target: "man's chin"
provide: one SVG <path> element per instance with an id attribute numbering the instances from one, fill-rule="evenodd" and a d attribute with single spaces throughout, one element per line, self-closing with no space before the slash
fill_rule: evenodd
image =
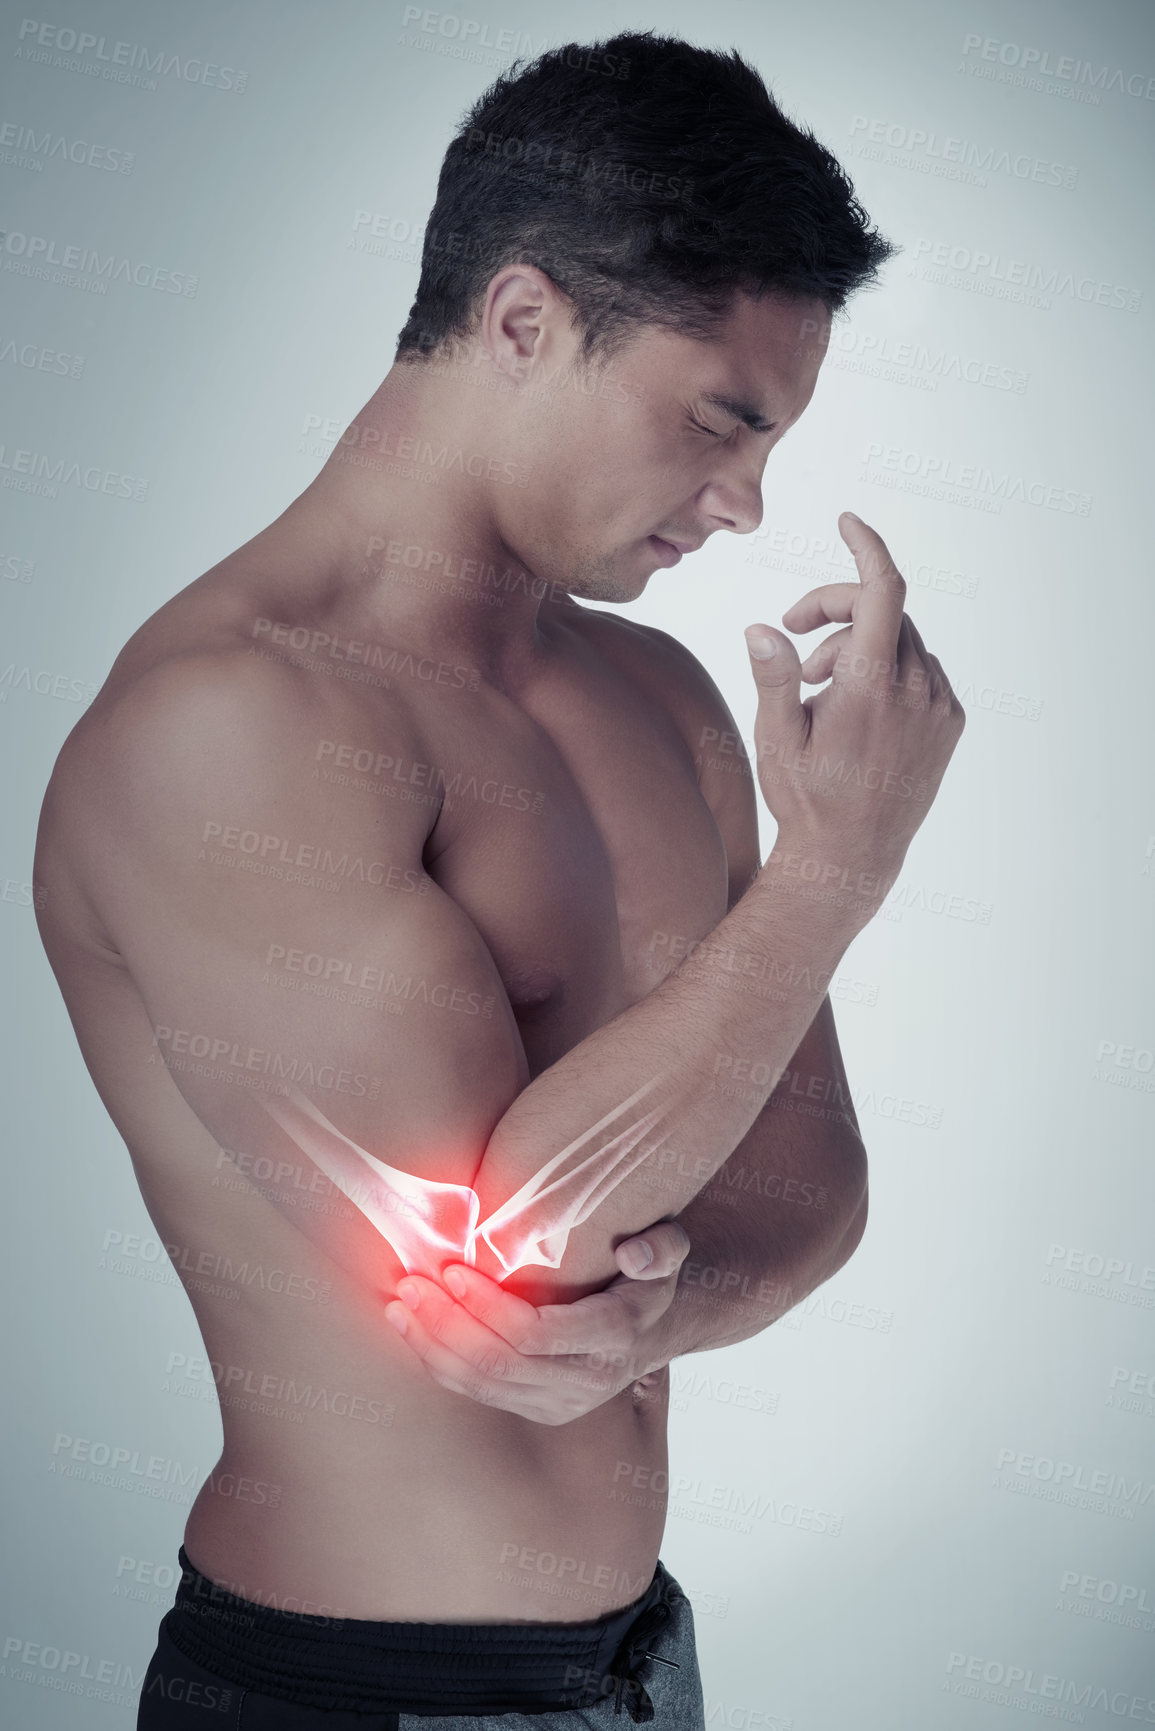
<path id="1" fill-rule="evenodd" d="M 648 583 L 648 577 L 631 584 L 608 585 L 598 589 L 572 590 L 572 600 L 599 605 L 622 605 L 636 600 L 644 591 Z"/>
<path id="2" fill-rule="evenodd" d="M 560 597 L 563 592 L 575 601 L 603 604 L 625 604 L 638 598 L 645 590 L 653 572 L 645 567 L 646 562 L 632 559 L 623 551 L 616 556 L 583 562 L 562 581 L 555 584 L 555 592 Z"/>

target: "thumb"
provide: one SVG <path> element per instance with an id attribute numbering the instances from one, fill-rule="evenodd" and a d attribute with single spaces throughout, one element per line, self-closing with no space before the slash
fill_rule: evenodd
<path id="1" fill-rule="evenodd" d="M 668 1221 L 654 1225 L 617 1246 L 618 1267 L 631 1278 L 648 1280 L 666 1277 L 678 1268 L 690 1249 L 690 1239 L 684 1228 L 675 1221 Z M 646 1250 L 650 1251 L 650 1259 L 646 1260 Z"/>
<path id="2" fill-rule="evenodd" d="M 801 663 L 795 646 L 785 634 L 763 623 L 755 623 L 745 629 L 747 647 L 750 654 L 752 670 L 759 694 L 759 714 L 761 719 L 780 726 L 794 723 L 801 709 Z"/>

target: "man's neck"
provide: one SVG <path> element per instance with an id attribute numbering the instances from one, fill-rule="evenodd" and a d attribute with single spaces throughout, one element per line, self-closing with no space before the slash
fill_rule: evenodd
<path id="1" fill-rule="evenodd" d="M 350 610 L 371 630 L 392 631 L 444 654 L 451 649 L 496 678 L 534 660 L 543 647 L 542 625 L 561 608 L 575 606 L 565 591 L 527 568 L 509 548 L 498 529 L 492 504 L 493 481 L 485 472 L 496 452 L 477 421 L 465 387 L 450 376 L 419 377 L 419 366 L 396 366 L 341 437 L 319 475 L 285 513 L 284 525 L 295 533 L 305 530 L 329 551 L 328 568 L 341 611 Z"/>

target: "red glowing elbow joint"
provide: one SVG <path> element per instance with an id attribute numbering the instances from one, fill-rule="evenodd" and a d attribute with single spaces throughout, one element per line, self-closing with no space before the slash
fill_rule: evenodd
<path id="1" fill-rule="evenodd" d="M 475 1262 L 473 1247 L 480 1204 L 473 1187 L 423 1179 L 390 1166 L 338 1131 L 298 1088 L 287 1095 L 261 1101 L 287 1134 L 361 1211 L 395 1251 L 407 1272 L 437 1277 L 451 1261 Z"/>
<path id="2" fill-rule="evenodd" d="M 651 1109 L 562 1174 L 561 1166 L 657 1084 L 654 1080 L 643 1087 L 561 1151 L 511 1197 L 479 1224 L 480 1201 L 473 1187 L 425 1179 L 390 1166 L 337 1130 L 299 1089 L 262 1103 L 281 1127 L 359 1209 L 391 1246 L 408 1272 L 437 1278 L 451 1261 L 475 1265 L 477 1241 L 482 1238 L 500 1265 L 499 1283 L 519 1268 L 535 1265 L 559 1267 L 571 1229 L 587 1219 L 613 1189 L 666 1137 L 647 1139 L 661 1117 L 661 1109 Z"/>

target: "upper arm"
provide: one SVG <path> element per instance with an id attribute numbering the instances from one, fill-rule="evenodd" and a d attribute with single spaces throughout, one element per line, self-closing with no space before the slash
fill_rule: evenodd
<path id="1" fill-rule="evenodd" d="M 322 777 L 320 745 L 334 734 L 333 704 L 275 666 L 201 655 L 168 664 L 138 679 L 100 722 L 67 794 L 69 847 L 79 854 L 88 892 L 147 1012 L 153 1047 L 169 1065 L 171 1083 L 222 1147 L 284 1157 L 284 1133 L 260 1104 L 283 1084 L 299 1086 L 345 1136 L 391 1164 L 420 1176 L 469 1184 L 490 1133 L 528 1078 L 520 1037 L 492 957 L 466 913 L 427 875 L 421 861 L 430 808 L 392 798 L 377 784 Z M 422 751 L 400 711 L 381 720 L 400 753 Z M 362 1087 L 341 1089 L 340 1076 L 363 1078 Z"/>

